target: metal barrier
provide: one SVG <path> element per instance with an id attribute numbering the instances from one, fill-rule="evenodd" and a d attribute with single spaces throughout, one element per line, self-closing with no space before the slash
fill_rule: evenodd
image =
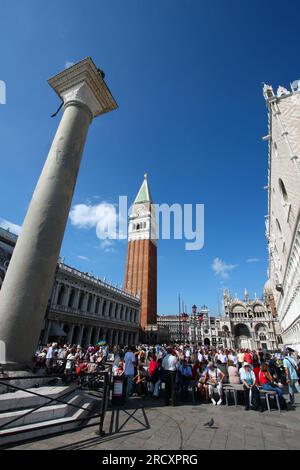
<path id="1" fill-rule="evenodd" d="M 88 373 L 82 372 L 80 375 L 75 372 L 70 374 L 52 374 L 48 376 L 43 375 L 39 375 L 12 377 L 5 377 L 0 379 L 0 385 L 8 387 L 7 392 L 16 391 L 22 391 L 34 396 L 45 398 L 47 401 L 21 414 L 17 417 L 1 425 L 0 426 L 0 431 L 4 430 L 7 426 L 47 406 L 52 403 L 64 404 L 75 409 L 87 411 L 87 409 L 81 406 L 67 401 L 66 398 L 78 390 L 85 390 L 94 392 L 93 397 L 101 399 L 101 405 L 100 412 L 94 413 L 93 410 L 82 418 L 68 419 L 68 424 L 76 422 L 86 422 L 70 430 L 57 431 L 56 434 L 64 433 L 88 427 L 95 426 L 95 423 L 88 423 L 92 419 L 99 419 L 99 425 L 96 434 L 101 436 L 105 436 L 104 425 L 104 421 L 110 397 L 110 393 L 112 385 L 112 364 L 106 364 L 104 370 Z M 50 396 L 8 383 L 14 381 L 36 379 L 42 379 L 49 379 L 47 386 L 56 379 L 62 379 L 62 384 L 75 386 L 66 393 L 54 398 Z M 49 424 L 44 424 L 41 421 L 37 429 L 43 429 L 57 426 L 56 422 Z M 0 434 L 3 436 L 7 436 L 15 434 L 9 427 L 6 432 Z M 18 433 L 28 432 L 28 429 L 19 429 Z M 30 440 L 35 440 L 35 438 L 30 438 Z M 1 396 L 5 396 L 4 392 Z M 8 445 L 4 444 L 4 447 Z"/>

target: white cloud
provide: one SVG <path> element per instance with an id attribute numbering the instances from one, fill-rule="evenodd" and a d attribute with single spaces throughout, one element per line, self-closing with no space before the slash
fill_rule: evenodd
<path id="1" fill-rule="evenodd" d="M 253 263 L 260 262 L 260 259 L 258 258 L 249 258 L 245 261 L 248 263 Z"/>
<path id="2" fill-rule="evenodd" d="M 100 244 L 100 248 L 102 249 L 106 252 L 115 252 L 114 246 L 114 242 L 111 240 L 105 239 L 107 240 L 102 240 Z"/>
<path id="3" fill-rule="evenodd" d="M 96 235 L 98 239 L 102 240 L 100 247 L 106 251 L 114 251 L 112 248 L 113 244 L 113 240 L 122 239 L 126 238 L 126 234 L 121 233 L 118 222 L 120 226 L 121 217 L 118 221 L 118 216 L 116 205 L 104 201 L 96 205 L 88 204 L 78 204 L 73 206 L 69 215 L 72 225 L 80 229 L 85 229 L 96 228 Z"/>
<path id="4" fill-rule="evenodd" d="M 215 273 L 215 274 L 219 276 L 223 279 L 228 279 L 229 277 L 229 272 L 230 272 L 238 266 L 236 265 L 228 264 L 221 260 L 220 258 L 216 257 L 213 261 L 212 265 L 212 269 Z"/>
<path id="5" fill-rule="evenodd" d="M 0 217 L 0 227 L 1 227 L 17 235 L 19 235 L 22 227 L 19 225 L 15 224 Z"/>
<path id="6" fill-rule="evenodd" d="M 74 65 L 75 62 L 71 61 L 66 61 L 65 64 L 65 69 L 66 69 Z"/>
<path id="7" fill-rule="evenodd" d="M 77 255 L 77 259 L 78 258 L 82 260 L 89 261 L 89 258 L 85 256 L 81 255 Z"/>

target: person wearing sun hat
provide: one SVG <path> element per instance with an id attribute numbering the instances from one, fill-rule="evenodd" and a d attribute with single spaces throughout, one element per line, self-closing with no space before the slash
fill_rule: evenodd
<path id="1" fill-rule="evenodd" d="M 251 402 L 254 398 L 255 405 L 255 409 L 262 412 L 263 410 L 258 389 L 256 385 L 256 378 L 250 364 L 244 361 L 243 366 L 240 370 L 240 378 L 242 382 L 244 390 L 245 410 L 249 410 L 251 406 Z M 251 398 L 250 396 L 251 393 Z"/>

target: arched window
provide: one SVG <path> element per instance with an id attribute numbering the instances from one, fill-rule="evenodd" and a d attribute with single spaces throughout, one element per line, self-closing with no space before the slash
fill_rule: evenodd
<path id="1" fill-rule="evenodd" d="M 279 232 L 281 235 L 282 231 L 281 226 L 278 219 L 276 217 L 276 225 Z"/>
<path id="2" fill-rule="evenodd" d="M 282 198 L 285 203 L 287 203 L 289 199 L 288 196 L 286 188 L 284 184 L 284 183 L 280 177 L 279 180 L 279 185 Z"/>
<path id="3" fill-rule="evenodd" d="M 68 305 L 68 307 L 72 307 L 74 302 L 75 294 L 75 289 L 72 288 L 71 291 L 69 298 Z"/>
<path id="4" fill-rule="evenodd" d="M 62 305 L 63 301 L 63 299 L 65 292 L 65 287 L 63 284 L 60 288 L 58 296 L 57 303 L 58 305 Z"/>
<path id="5" fill-rule="evenodd" d="M 78 306 L 78 310 L 82 310 L 83 302 L 85 294 L 83 291 L 82 291 L 80 295 Z"/>
<path id="6" fill-rule="evenodd" d="M 139 230 L 140 228 L 140 224 L 137 224 L 136 226 L 136 230 Z"/>
<path id="7" fill-rule="evenodd" d="M 95 313 L 97 314 L 99 309 L 100 299 L 101 298 L 97 297 L 95 308 Z"/>
<path id="8" fill-rule="evenodd" d="M 89 297 L 87 306 L 87 310 L 89 313 L 91 309 L 92 299 L 92 295 L 89 295 Z"/>

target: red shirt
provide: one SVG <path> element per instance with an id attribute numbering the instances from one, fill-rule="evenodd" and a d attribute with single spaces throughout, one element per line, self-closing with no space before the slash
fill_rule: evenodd
<path id="1" fill-rule="evenodd" d="M 150 361 L 149 366 L 149 376 L 151 377 L 155 370 L 158 366 L 158 362 L 156 361 Z"/>
<path id="2" fill-rule="evenodd" d="M 261 371 L 259 373 L 259 381 L 261 385 L 263 385 L 267 383 L 269 383 L 269 381 L 266 377 L 266 373 Z"/>
<path id="3" fill-rule="evenodd" d="M 247 364 L 252 364 L 252 355 L 249 353 L 245 353 L 244 358 L 245 362 L 249 363 Z"/>

